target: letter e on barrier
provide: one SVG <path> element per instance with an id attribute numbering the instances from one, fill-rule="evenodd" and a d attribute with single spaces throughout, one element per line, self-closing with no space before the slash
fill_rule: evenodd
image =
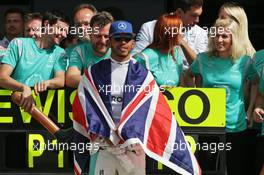
<path id="1" fill-rule="evenodd" d="M 4 116 L 0 115 L 0 123 L 13 123 L 13 117 L 11 116 Z M 0 109 L 10 109 L 11 107 L 11 102 L 4 102 L 0 101 Z M 2 95 L 3 96 L 10 96 L 12 92 L 13 91 L 8 90 L 0 89 L 0 99 Z"/>

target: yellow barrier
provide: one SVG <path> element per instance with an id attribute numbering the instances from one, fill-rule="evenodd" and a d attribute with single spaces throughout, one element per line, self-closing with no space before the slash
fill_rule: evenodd
<path id="1" fill-rule="evenodd" d="M 190 128 L 222 128 L 224 131 L 225 123 L 225 109 L 226 97 L 224 89 L 216 88 L 165 88 L 164 94 L 171 109 L 174 114 L 179 125 Z M 47 140 L 46 136 L 38 133 L 39 130 L 44 129 L 40 127 L 32 129 L 30 128 L 35 120 L 31 120 L 31 116 L 11 103 L 9 100 L 9 96 L 11 95 L 11 91 L 5 90 L 0 90 L 0 118 L 0 124 L 6 128 L 17 129 L 10 127 L 11 125 L 23 127 L 25 126 L 30 129 L 27 136 L 27 153 L 28 151 L 27 163 L 28 169 L 37 168 L 33 160 L 39 160 L 46 161 L 43 155 L 48 151 L 42 147 L 46 144 Z M 72 117 L 71 106 L 77 90 L 61 89 L 58 90 L 50 90 L 40 96 L 33 95 L 36 102 L 36 106 L 44 112 L 47 116 L 51 115 L 55 123 L 69 127 L 72 123 Z M 57 168 L 65 168 L 64 161 L 64 151 L 62 150 L 57 152 Z M 192 136 L 187 134 L 186 138 L 190 144 L 193 152 L 196 152 L 196 140 Z M 163 169 L 163 165 L 159 164 L 156 167 L 158 171 Z M 39 148 L 34 148 L 35 142 L 39 143 Z M 7 114 L 5 110 L 6 110 L 13 111 Z M 57 143 L 53 139 L 52 144 Z M 3 114 L 1 111 L 5 111 Z"/>
<path id="2" fill-rule="evenodd" d="M 225 127 L 226 98 L 225 91 L 224 89 L 216 88 L 167 88 L 164 94 L 167 98 L 167 101 L 178 122 L 180 126 L 193 127 Z"/>

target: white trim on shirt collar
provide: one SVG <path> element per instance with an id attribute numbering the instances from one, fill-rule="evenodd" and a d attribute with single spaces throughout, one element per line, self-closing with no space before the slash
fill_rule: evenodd
<path id="1" fill-rule="evenodd" d="M 111 62 L 122 65 L 124 64 L 128 64 L 131 59 L 131 58 L 125 61 L 121 62 L 117 61 L 110 57 Z"/>

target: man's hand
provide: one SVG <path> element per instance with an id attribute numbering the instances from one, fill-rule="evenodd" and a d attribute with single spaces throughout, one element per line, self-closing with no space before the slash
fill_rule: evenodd
<path id="1" fill-rule="evenodd" d="M 184 40 L 184 35 L 180 33 L 179 33 L 178 37 L 179 45 L 186 44 L 188 43 Z"/>
<path id="2" fill-rule="evenodd" d="M 139 143 L 134 143 L 136 144 L 132 144 L 128 146 L 128 150 L 130 150 L 134 152 L 135 152 L 135 154 L 139 156 L 143 154 L 144 154 L 144 150 L 143 149 Z"/>
<path id="3" fill-rule="evenodd" d="M 34 105 L 35 107 L 35 102 L 32 96 L 31 88 L 28 86 L 24 85 L 19 106 L 20 106 L 27 112 L 31 113 L 33 110 Z"/>
<path id="4" fill-rule="evenodd" d="M 194 60 L 196 59 L 197 55 L 195 52 L 184 39 L 181 38 L 180 41 L 180 45 L 184 55 L 189 65 L 191 65 Z"/>
<path id="5" fill-rule="evenodd" d="M 46 91 L 49 86 L 49 81 L 48 80 L 46 81 L 40 82 L 35 84 L 34 89 L 36 95 L 39 95 L 39 93 Z"/>
<path id="6" fill-rule="evenodd" d="M 262 115 L 264 114 L 264 110 L 261 108 L 256 108 L 254 111 L 254 121 L 258 123 L 259 123 L 263 122 L 263 118 Z"/>

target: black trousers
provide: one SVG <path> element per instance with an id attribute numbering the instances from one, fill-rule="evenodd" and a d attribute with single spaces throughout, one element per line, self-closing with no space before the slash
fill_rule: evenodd
<path id="1" fill-rule="evenodd" d="M 256 155 L 256 172 L 259 173 L 261 171 L 262 167 L 264 164 L 264 136 L 261 136 L 257 138 L 257 142 Z"/>
<path id="2" fill-rule="evenodd" d="M 241 131 L 243 132 L 231 133 L 227 133 L 226 136 L 226 141 L 227 143 L 231 143 L 231 149 L 230 151 L 226 151 L 226 155 L 227 161 L 226 159 L 227 167 L 227 174 L 230 175 L 247 175 L 248 171 L 248 161 L 249 153 L 248 149 L 249 145 L 249 140 L 248 136 L 249 136 L 247 131 Z"/>

